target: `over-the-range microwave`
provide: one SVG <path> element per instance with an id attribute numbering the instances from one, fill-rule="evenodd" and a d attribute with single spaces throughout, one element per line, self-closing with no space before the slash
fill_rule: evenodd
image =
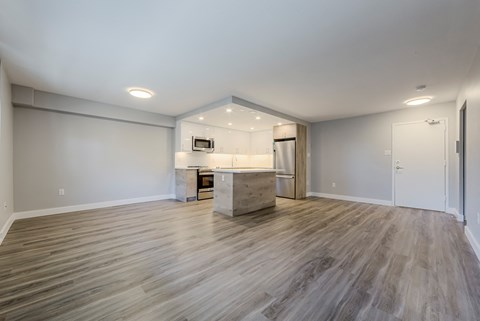
<path id="1" fill-rule="evenodd" d="M 214 151 L 214 140 L 215 139 L 211 138 L 192 136 L 192 151 L 215 152 Z"/>

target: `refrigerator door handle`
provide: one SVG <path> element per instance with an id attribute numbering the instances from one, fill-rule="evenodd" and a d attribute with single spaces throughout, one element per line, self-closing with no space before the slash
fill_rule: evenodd
<path id="1" fill-rule="evenodd" d="M 283 178 L 292 179 L 296 177 L 293 175 L 276 175 L 277 178 Z"/>

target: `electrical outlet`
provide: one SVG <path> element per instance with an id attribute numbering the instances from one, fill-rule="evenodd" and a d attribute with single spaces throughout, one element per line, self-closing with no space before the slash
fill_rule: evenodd
<path id="1" fill-rule="evenodd" d="M 64 196 L 65 195 L 65 191 L 64 188 L 60 188 L 58 191 L 58 195 L 60 196 Z"/>
<path id="2" fill-rule="evenodd" d="M 336 183 L 334 182 L 332 182 L 332 187 L 335 188 L 336 188 Z"/>

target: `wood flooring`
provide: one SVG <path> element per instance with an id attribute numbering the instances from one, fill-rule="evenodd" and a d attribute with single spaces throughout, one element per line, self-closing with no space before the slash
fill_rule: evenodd
<path id="1" fill-rule="evenodd" d="M 279 198 L 275 209 L 233 218 L 212 213 L 212 201 L 191 202 L 161 201 L 21 220 L 15 222 L 0 248 L 0 320 L 47 320 L 51 321 L 100 320 L 236 321 L 309 320 L 421 321 L 426 320 L 451 321 L 480 321 L 480 270 L 479 263 L 464 236 L 461 224 L 448 214 L 436 212 L 374 205 L 318 198 L 296 201 Z"/>

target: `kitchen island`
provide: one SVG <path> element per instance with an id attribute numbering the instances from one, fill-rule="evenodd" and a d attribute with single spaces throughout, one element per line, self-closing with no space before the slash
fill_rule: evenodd
<path id="1" fill-rule="evenodd" d="M 220 213 L 230 216 L 238 216 L 256 211 L 276 205 L 276 169 L 256 169 L 247 168 L 243 169 L 237 168 L 232 169 L 214 169 L 214 211 Z"/>

